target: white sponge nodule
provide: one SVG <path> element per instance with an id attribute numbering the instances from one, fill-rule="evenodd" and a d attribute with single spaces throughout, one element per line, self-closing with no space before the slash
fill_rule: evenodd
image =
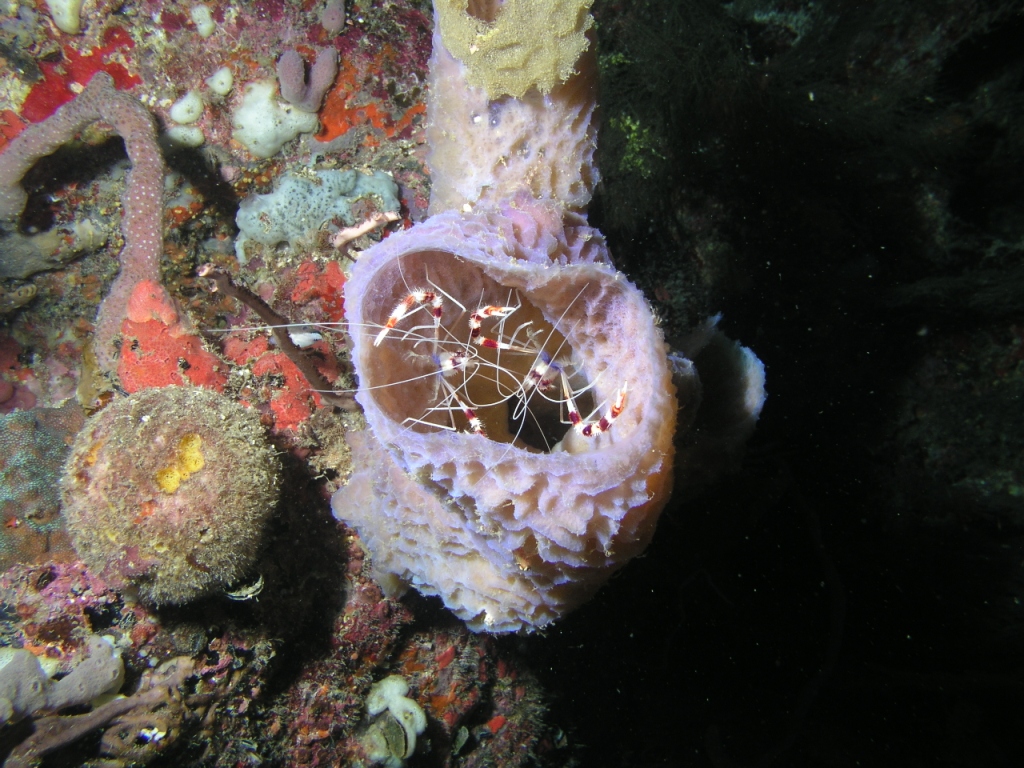
<path id="1" fill-rule="evenodd" d="M 181 125 L 185 125 L 193 123 L 200 119 L 203 113 L 204 105 L 202 98 L 198 91 L 194 90 L 190 90 L 176 102 L 172 105 L 169 111 L 169 116 L 172 121 Z"/>
<path id="2" fill-rule="evenodd" d="M 275 86 L 268 81 L 258 81 L 246 85 L 242 101 L 232 116 L 233 137 L 247 148 L 250 153 L 259 158 L 265 159 L 273 156 L 287 143 L 300 134 L 315 131 L 318 125 L 317 115 L 299 110 L 289 105 L 282 105 L 274 98 Z"/>
<path id="3" fill-rule="evenodd" d="M 81 16 L 82 0 L 46 0 L 52 19 L 59 30 L 67 34 L 76 35 L 81 31 Z"/>
<path id="4" fill-rule="evenodd" d="M 233 87 L 233 75 L 231 69 L 227 66 L 223 66 L 216 71 L 205 81 L 210 90 L 216 94 L 221 96 L 225 96 L 230 93 Z"/>

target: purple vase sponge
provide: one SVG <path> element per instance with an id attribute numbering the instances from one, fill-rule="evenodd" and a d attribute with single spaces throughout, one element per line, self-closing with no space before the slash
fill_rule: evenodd
<path id="1" fill-rule="evenodd" d="M 647 546 L 671 488 L 676 402 L 663 339 L 641 292 L 612 267 L 600 234 L 560 206 L 521 198 L 499 209 L 467 214 L 448 211 L 387 239 L 362 255 L 345 290 L 359 392 L 369 430 L 350 435 L 355 475 L 332 499 L 336 517 L 354 525 L 371 554 L 379 580 L 394 594 L 411 585 L 423 593 L 437 595 L 473 629 L 498 632 L 540 628 L 586 600 L 616 570 Z"/>
<path id="2" fill-rule="evenodd" d="M 88 568 L 120 588 L 133 587 L 150 604 L 181 604 L 243 578 L 259 552 L 264 526 L 278 498 L 280 465 L 256 414 L 223 395 L 201 388 L 171 387 L 144 390 L 113 402 L 89 419 L 73 444 L 62 478 L 63 510 L 75 549 Z"/>

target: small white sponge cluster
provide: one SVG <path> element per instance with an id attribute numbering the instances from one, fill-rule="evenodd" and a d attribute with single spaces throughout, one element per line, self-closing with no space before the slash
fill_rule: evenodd
<path id="1" fill-rule="evenodd" d="M 210 8 L 205 5 L 198 4 L 191 8 L 190 15 L 197 29 L 198 34 L 204 39 L 210 37 L 216 30 L 216 23 L 213 18 Z"/>
<path id="2" fill-rule="evenodd" d="M 311 173 L 286 173 L 279 180 L 274 191 L 270 194 L 252 195 L 241 201 L 235 220 L 241 232 L 236 242 L 236 253 L 240 259 L 244 257 L 245 242 L 252 241 L 272 246 L 284 243 L 290 244 L 308 241 L 326 223 L 339 218 L 347 227 L 356 223 L 351 205 L 357 200 L 371 195 L 379 199 L 379 210 L 397 212 L 400 208 L 397 185 L 389 175 L 379 171 L 368 175 L 352 170 L 321 170 Z"/>
<path id="3" fill-rule="evenodd" d="M 408 697 L 409 683 L 400 675 L 392 675 L 372 685 L 367 698 L 367 713 L 375 719 L 361 740 L 368 756 L 373 762 L 383 764 L 388 768 L 399 768 L 415 751 L 418 736 L 425 730 L 427 723 L 425 712 L 416 701 Z"/>
<path id="4" fill-rule="evenodd" d="M 205 141 L 205 136 L 201 127 L 193 124 L 202 118 L 205 106 L 202 96 L 198 90 L 193 89 L 189 91 L 171 106 L 168 113 L 171 122 L 166 131 L 165 136 L 172 146 L 183 147 L 200 147 Z"/>
<path id="5" fill-rule="evenodd" d="M 229 66 L 223 66 L 217 70 L 208 78 L 205 81 L 210 90 L 220 96 L 225 96 L 229 94 L 233 87 L 233 74 Z"/>

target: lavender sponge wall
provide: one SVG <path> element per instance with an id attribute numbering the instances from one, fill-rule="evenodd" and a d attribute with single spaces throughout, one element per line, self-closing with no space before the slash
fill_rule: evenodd
<path id="1" fill-rule="evenodd" d="M 544 626 L 584 602 L 620 567 L 646 547 L 671 491 L 677 402 L 663 337 L 641 292 L 614 268 L 602 237 L 582 216 L 599 175 L 593 166 L 596 96 L 593 54 L 575 59 L 575 72 L 564 82 L 540 76 L 532 87 L 501 90 L 517 33 L 529 39 L 528 56 L 550 59 L 523 71 L 564 71 L 564 53 L 583 40 L 590 25 L 587 0 L 550 5 L 511 0 L 503 5 L 475 3 L 473 17 L 443 1 L 434 35 L 428 132 L 433 189 L 429 219 L 362 254 L 344 291 L 366 431 L 348 435 L 357 472 L 332 500 L 335 516 L 355 526 L 372 557 L 377 578 L 392 595 L 411 587 L 440 598 L 475 631 L 527 631 Z M 696 409 L 701 390 L 692 365 L 686 371 L 687 408 Z M 467 41 L 469 68 L 444 46 L 448 38 Z M 536 14 L 559 15 L 538 27 Z M 552 31 L 549 39 L 538 44 L 538 28 Z"/>
<path id="2" fill-rule="evenodd" d="M 610 265 L 599 233 L 572 219 L 563 230 L 561 211 L 550 204 L 523 202 L 476 214 L 443 213 L 367 251 L 345 292 L 363 405 L 369 430 L 350 439 L 357 475 L 334 496 L 335 515 L 355 526 L 371 553 L 380 580 L 398 592 L 405 583 L 439 597 L 475 630 L 510 631 L 543 626 L 587 599 L 614 571 L 646 546 L 670 490 L 676 404 L 663 341 L 641 293 Z M 442 295 L 440 324 L 418 309 L 387 330 L 389 315 L 414 286 Z M 482 318 L 477 338 L 510 348 L 484 346 L 473 339 L 474 314 L 499 304 L 508 314 Z M 558 424 L 571 413 L 570 398 L 580 415 L 579 423 L 558 434 Z M 460 368 L 450 364 L 459 354 L 467 359 Z M 537 433 L 531 444 L 523 436 L 528 429 Z M 610 418 L 614 404 L 621 401 L 621 412 Z"/>

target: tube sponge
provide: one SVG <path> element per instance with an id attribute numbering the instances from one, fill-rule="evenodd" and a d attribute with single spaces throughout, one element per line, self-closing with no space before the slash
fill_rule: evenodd
<path id="1" fill-rule="evenodd" d="M 350 436 L 356 475 L 333 498 L 334 515 L 354 525 L 371 553 L 380 581 L 394 593 L 410 584 L 426 594 L 437 595 L 474 630 L 513 631 L 543 626 L 586 600 L 612 573 L 647 546 L 671 488 L 676 401 L 662 336 L 640 291 L 612 267 L 600 234 L 557 205 L 519 198 L 500 208 L 475 214 L 443 213 L 370 249 L 360 258 L 346 287 L 346 311 L 353 325 L 353 358 L 360 377 L 359 399 L 371 430 Z M 393 311 L 417 291 L 442 297 L 438 305 L 410 306 L 410 316 L 392 324 Z M 629 393 L 620 414 L 604 430 L 597 426 L 624 390 Z M 571 419 L 571 397 L 583 421 L 593 421 L 591 435 L 561 422 Z M 481 308 L 506 310 L 477 325 Z M 474 338 L 487 338 L 500 346 L 489 349 Z"/>
<path id="2" fill-rule="evenodd" d="M 429 146 L 427 158 L 431 173 L 430 213 L 497 204 L 526 189 L 536 199 L 560 200 L 569 210 L 584 211 L 600 178 L 594 159 L 597 131 L 597 65 L 592 51 L 583 54 L 577 64 L 577 74 L 565 82 L 555 84 L 544 95 L 533 88 L 520 99 L 493 99 L 485 88 L 470 85 L 472 70 L 446 50 L 436 29 L 430 67 L 426 134 Z"/>
<path id="3" fill-rule="evenodd" d="M 325 95 L 333 83 L 338 71 L 337 51 L 333 48 L 324 48 L 319 51 L 307 79 L 304 60 L 296 50 L 285 51 L 277 63 L 277 72 L 279 80 L 281 96 L 300 110 L 313 113 L 318 111 Z"/>

